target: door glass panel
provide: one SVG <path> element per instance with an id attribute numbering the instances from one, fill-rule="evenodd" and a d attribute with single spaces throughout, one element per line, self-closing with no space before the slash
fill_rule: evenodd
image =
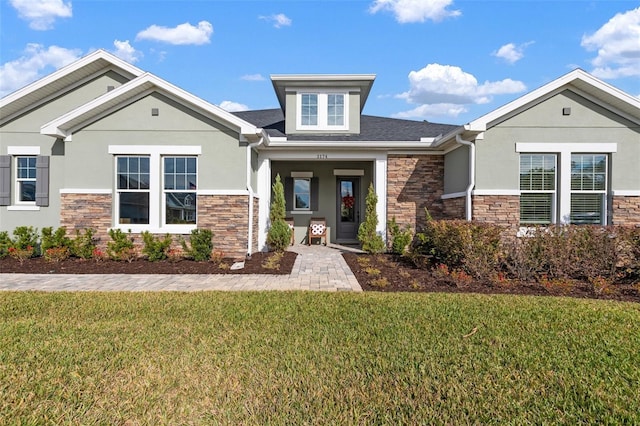
<path id="1" fill-rule="evenodd" d="M 341 202 L 341 206 L 340 210 L 341 214 L 341 222 L 355 222 L 355 205 L 354 186 L 352 181 L 340 181 Z"/>

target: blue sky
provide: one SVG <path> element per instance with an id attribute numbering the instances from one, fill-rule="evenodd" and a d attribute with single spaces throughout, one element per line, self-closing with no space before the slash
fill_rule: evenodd
<path id="1" fill-rule="evenodd" d="M 420 0 L 271 1 L 65 0 L 0 0 L 0 97 L 7 94 L 98 48 L 104 49 L 208 101 L 231 110 L 276 108 L 278 104 L 268 75 L 300 73 L 361 73 L 377 75 L 364 114 L 456 124 L 464 124 L 578 67 L 635 96 L 640 96 L 640 1 L 535 1 L 522 0 L 484 1 Z"/>

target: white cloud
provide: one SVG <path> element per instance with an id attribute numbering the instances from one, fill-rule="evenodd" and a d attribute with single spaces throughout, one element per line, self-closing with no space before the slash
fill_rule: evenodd
<path id="1" fill-rule="evenodd" d="M 593 34 L 583 36 L 581 46 L 590 51 L 597 51 L 597 55 L 590 63 L 595 67 L 591 72 L 599 78 L 614 78 L 634 76 L 640 76 L 640 7 L 623 13 L 617 14 Z"/>
<path id="2" fill-rule="evenodd" d="M 492 55 L 503 59 L 510 64 L 513 64 L 524 57 L 524 49 L 534 42 L 527 42 L 517 46 L 513 43 L 509 43 L 500 47 L 498 50 L 493 52 Z"/>
<path id="3" fill-rule="evenodd" d="M 292 24 L 292 20 L 289 18 L 284 14 L 280 13 L 281 14 L 275 14 L 268 16 L 259 16 L 259 19 L 265 20 L 269 22 L 272 22 L 274 27 L 276 28 L 280 28 L 284 26 L 289 26 Z"/>
<path id="4" fill-rule="evenodd" d="M 206 21 L 200 21 L 196 27 L 187 22 L 172 28 L 165 27 L 156 25 L 152 25 L 146 29 L 137 33 L 136 40 L 150 40 L 163 42 L 175 45 L 200 45 L 210 43 L 210 38 L 213 33 L 213 28 L 212 24 Z"/>
<path id="5" fill-rule="evenodd" d="M 493 82 L 487 81 L 479 85 L 477 79 L 472 75 L 455 66 L 435 64 L 428 64 L 424 69 L 409 72 L 410 90 L 396 96 L 406 100 L 409 104 L 420 105 L 412 110 L 395 114 L 401 117 L 415 117 L 420 113 L 455 116 L 466 111 L 463 105 L 476 104 L 482 104 L 491 102 L 494 95 L 519 93 L 527 89 L 523 82 L 507 79 Z"/>
<path id="6" fill-rule="evenodd" d="M 81 51 L 74 49 L 67 49 L 56 46 L 51 46 L 46 48 L 38 44 L 28 44 L 21 58 L 5 63 L 0 66 L 0 96 L 4 96 L 44 76 L 45 74 L 62 67 L 78 59 L 81 55 Z"/>
<path id="7" fill-rule="evenodd" d="M 119 58 L 132 64 L 136 62 L 142 58 L 143 54 L 142 52 L 138 51 L 130 45 L 129 40 L 124 41 L 120 41 L 116 39 L 114 42 L 115 50 L 112 52 Z"/>
<path id="8" fill-rule="evenodd" d="M 72 5 L 70 1 L 66 3 L 62 0 L 10 0 L 11 5 L 17 10 L 20 17 L 28 21 L 31 29 L 38 30 L 47 30 L 53 28 L 54 21 L 58 18 L 68 18 L 72 16 Z"/>
<path id="9" fill-rule="evenodd" d="M 221 102 L 219 106 L 223 109 L 229 112 L 246 111 L 249 109 L 247 105 L 231 101 L 226 100 Z"/>
<path id="10" fill-rule="evenodd" d="M 466 107 L 460 105 L 445 103 L 440 103 L 442 104 L 421 105 L 411 110 L 397 113 L 392 115 L 395 118 L 409 119 L 420 118 L 424 118 L 432 116 L 437 116 L 456 117 L 459 115 L 468 111 Z"/>
<path id="11" fill-rule="evenodd" d="M 402 23 L 407 23 L 424 22 L 429 19 L 434 22 L 438 22 L 449 17 L 456 17 L 461 15 L 461 11 L 448 9 L 454 0 L 375 0 L 373 4 L 369 7 L 369 12 L 373 14 L 382 11 L 388 11 L 393 13 L 397 22 Z"/>
<path id="12" fill-rule="evenodd" d="M 245 75 L 241 77 L 241 80 L 250 81 L 262 81 L 266 80 L 265 77 L 260 74 L 248 74 L 250 75 Z"/>

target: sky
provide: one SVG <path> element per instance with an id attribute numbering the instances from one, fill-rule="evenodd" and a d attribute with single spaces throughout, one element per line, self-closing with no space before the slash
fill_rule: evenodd
<path id="1" fill-rule="evenodd" d="M 205 100 L 231 111 L 275 108 L 279 106 L 269 77 L 273 74 L 376 74 L 376 78 L 363 114 L 453 124 L 465 124 L 579 67 L 633 96 L 640 97 L 640 1 L 592 0 L 545 1 L 541 0 L 335 0 L 331 1 L 159 0 L 0 0 L 0 93 L 2 97 L 99 48 L 103 49 Z"/>

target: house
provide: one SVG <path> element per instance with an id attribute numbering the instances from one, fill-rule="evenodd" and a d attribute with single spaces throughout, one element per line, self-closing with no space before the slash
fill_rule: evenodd
<path id="1" fill-rule="evenodd" d="M 280 108 L 230 113 L 103 51 L 99 50 L 0 100 L 0 230 L 11 231 L 19 225 L 67 227 L 68 231 L 93 227 L 104 244 L 109 228 L 161 234 L 187 235 L 195 228 L 212 229 L 216 248 L 233 257 L 265 249 L 272 183 L 279 174 L 284 182 L 288 215 L 294 219 L 296 243 L 304 242 L 311 217 L 325 217 L 331 243 L 356 243 L 357 228 L 363 219 L 366 190 L 372 183 L 378 196 L 379 233 L 385 234 L 387 219 L 418 227 L 426 221 L 425 208 L 435 218 L 464 218 L 503 224 L 513 228 L 548 223 L 640 224 L 640 101 L 578 69 L 464 126 L 368 116 L 362 113 L 376 76 L 372 75 L 271 75 L 271 79 Z"/>

